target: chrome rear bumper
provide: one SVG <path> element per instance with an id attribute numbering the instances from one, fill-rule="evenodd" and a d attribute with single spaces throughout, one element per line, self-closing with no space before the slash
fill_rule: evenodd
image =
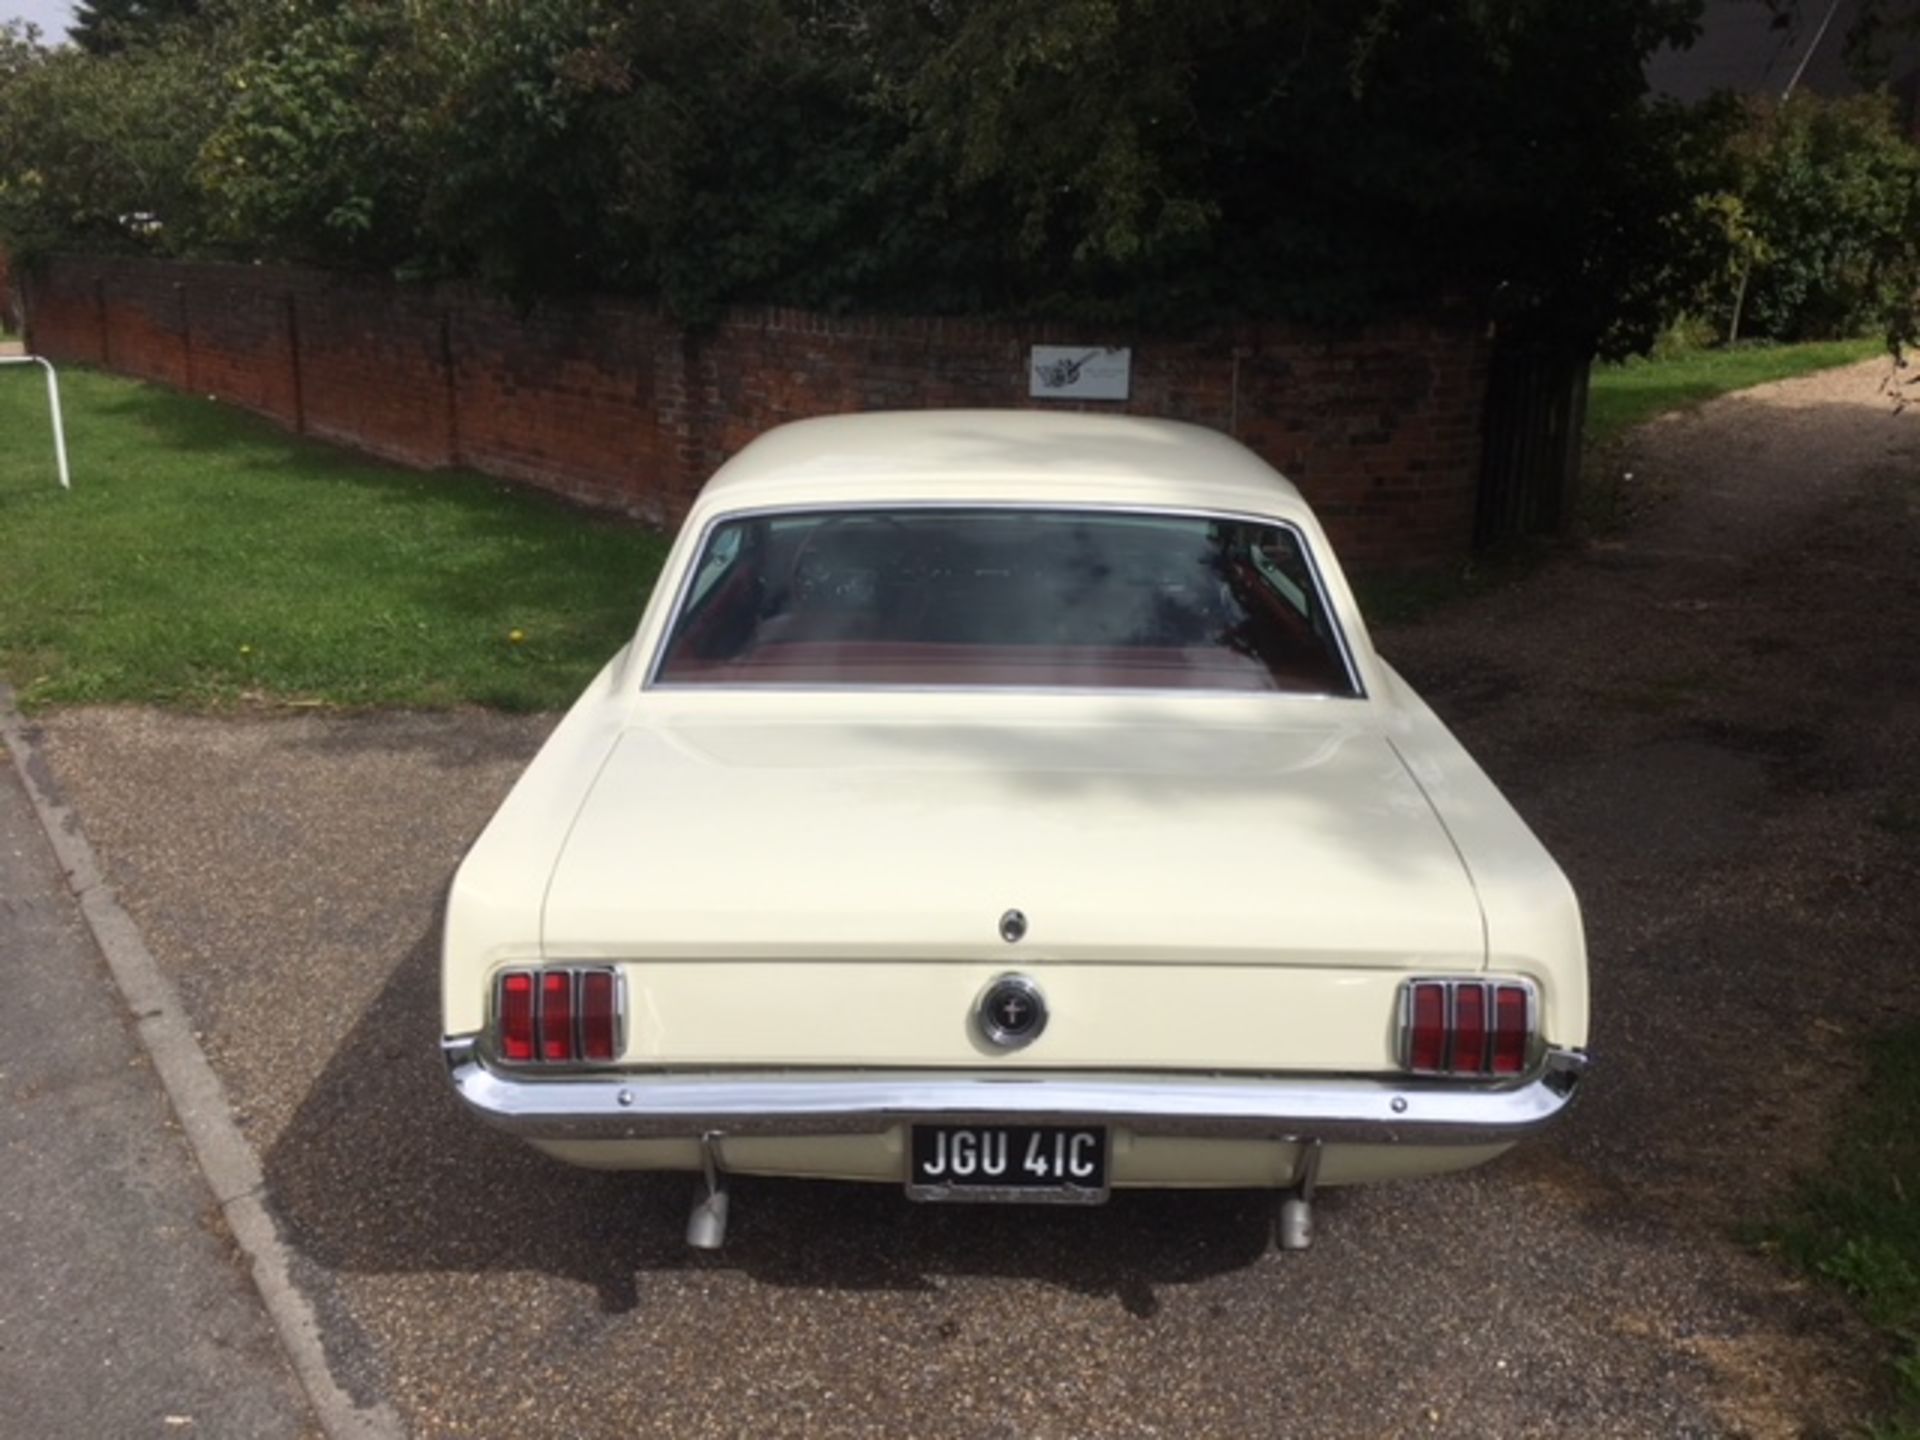
<path id="1" fill-rule="evenodd" d="M 467 1106 L 490 1124 L 530 1140 L 572 1140 L 879 1133 L 910 1122 L 1099 1123 L 1151 1134 L 1382 1144 L 1497 1144 L 1517 1140 L 1551 1122 L 1570 1102 L 1588 1062 L 1584 1052 L 1552 1049 L 1534 1076 L 1502 1088 L 1456 1082 L 1332 1077 L 1006 1071 L 999 1072 L 920 1070 L 629 1072 L 528 1077 L 488 1067 L 469 1036 L 442 1042 L 454 1087 Z"/>

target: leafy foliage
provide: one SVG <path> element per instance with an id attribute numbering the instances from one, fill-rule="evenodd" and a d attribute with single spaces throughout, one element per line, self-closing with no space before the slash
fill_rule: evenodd
<path id="1" fill-rule="evenodd" d="M 83 0 L 74 7 L 74 21 L 69 33 L 76 44 L 93 54 L 107 54 L 151 43 L 166 32 L 177 22 L 195 17 L 200 11 L 199 0 Z"/>
<path id="2" fill-rule="evenodd" d="M 413 74 L 418 54 L 397 8 L 293 4 L 243 25 L 240 63 L 222 80 L 224 104 L 199 149 L 193 175 L 210 202 L 210 239 L 235 249 L 351 266 L 391 264 L 410 242 L 428 175 L 418 136 L 425 117 L 417 113 L 424 78 Z"/>
<path id="3" fill-rule="evenodd" d="M 521 296 L 592 286 L 662 296 L 683 313 L 703 313 L 722 300 L 777 295 L 810 304 L 852 298 L 834 283 L 861 264 L 860 244 L 847 233 L 887 144 L 869 132 L 855 50 L 826 45 L 827 32 L 770 0 L 631 7 L 600 0 L 539 0 L 518 4 L 372 2 L 352 5 L 290 3 L 253 29 L 225 114 L 204 143 L 197 177 L 219 208 L 219 239 L 228 246 L 331 263 L 383 266 L 411 276 L 473 275 Z"/>
<path id="4" fill-rule="evenodd" d="M 1635 344 L 1651 336 L 1660 309 L 1643 290 L 1671 264 L 1693 273 L 1689 117 L 1675 108 L 1643 103 L 1642 60 L 1656 44 L 1689 36 L 1696 5 L 1621 2 L 1572 7 L 1518 0 L 1402 5 L 1312 0 L 1274 7 L 1217 0 L 1180 6 L 1086 0 L 1054 5 L 988 0 L 963 8 L 947 34 L 932 24 L 907 92 L 950 201 L 1008 216 L 990 255 L 1017 301 L 1061 294 L 1133 299 L 1142 287 L 1177 302 L 1328 317 L 1450 293 L 1495 302 L 1505 314 L 1590 337 L 1614 326 Z"/>
<path id="5" fill-rule="evenodd" d="M 1920 151 L 1902 135 L 1894 121 L 1891 100 L 1880 94 L 1828 101 L 1802 91 L 1784 104 L 1755 102 L 1732 144 L 1732 189 L 1714 198 L 1727 222 L 1730 263 L 1714 293 L 1718 313 L 1731 330 L 1738 305 L 1739 333 L 1791 340 L 1848 336 L 1882 323 L 1901 330 L 1920 283 Z"/>
<path id="6" fill-rule="evenodd" d="M 198 147 L 219 112 L 216 81 L 222 56 L 208 36 L 178 32 L 157 38 L 147 48 L 95 56 L 79 49 L 48 50 L 21 30 L 0 31 L 0 240 L 22 257 L 56 245 L 131 247 L 178 254 L 196 244 L 205 199 L 191 176 Z"/>
<path id="7" fill-rule="evenodd" d="M 1256 314 L 1335 322 L 1450 299 L 1509 323 L 1628 349 L 1647 344 L 1673 303 L 1725 268 L 1726 221 L 1694 198 L 1719 185 L 1721 118 L 1647 101 L 1641 65 L 1652 48 L 1691 36 L 1697 0 L 1060 0 L 300 0 L 120 1 L 94 10 L 141 17 L 141 42 L 112 53 L 40 54 L 19 82 L 0 81 L 0 234 L 19 251 L 110 244 L 478 279 L 520 296 L 596 287 L 655 297 L 692 319 L 739 301 L 969 313 L 1054 313 L 1171 323 Z M 101 174 L 71 162 L 82 152 L 108 157 Z M 126 215 L 157 216 L 157 232 L 128 227 Z"/>

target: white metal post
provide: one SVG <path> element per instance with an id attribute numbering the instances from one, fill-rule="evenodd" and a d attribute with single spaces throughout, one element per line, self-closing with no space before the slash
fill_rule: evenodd
<path id="1" fill-rule="evenodd" d="M 71 486 L 64 432 L 64 426 L 56 372 L 52 364 L 44 358 L 35 356 L 0 356 L 0 364 L 38 364 L 46 371 L 49 403 L 52 418 L 58 476 L 62 488 L 70 490 Z"/>

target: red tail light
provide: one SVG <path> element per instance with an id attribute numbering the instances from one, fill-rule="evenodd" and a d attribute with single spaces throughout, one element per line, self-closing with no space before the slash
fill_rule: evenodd
<path id="1" fill-rule="evenodd" d="M 570 971 L 545 971 L 541 977 L 540 1058 L 546 1062 L 566 1062 L 575 1059 L 574 1014 L 573 998 L 574 976 Z"/>
<path id="2" fill-rule="evenodd" d="M 1528 992 L 1522 986 L 1503 984 L 1497 987 L 1495 1032 L 1491 1068 L 1495 1074 L 1510 1075 L 1522 1073 L 1526 1067 L 1530 1036 Z"/>
<path id="3" fill-rule="evenodd" d="M 526 1062 L 534 1059 L 534 987 L 531 975 L 526 972 L 509 972 L 501 977 L 499 1008 L 499 1041 L 502 1058 L 511 1061 Z"/>
<path id="4" fill-rule="evenodd" d="M 1458 987 L 1454 994 L 1453 1052 L 1449 1068 L 1458 1072 L 1477 1073 L 1487 1068 L 1487 998 L 1485 988 L 1477 983 Z"/>
<path id="5" fill-rule="evenodd" d="M 496 1014 L 497 1052 L 501 1060 L 521 1064 L 613 1063 L 620 1057 L 623 995 L 618 974 L 613 969 L 555 968 L 503 971 L 498 982 Z"/>
<path id="6" fill-rule="evenodd" d="M 1536 1019 L 1532 987 L 1521 982 L 1456 979 L 1422 979 L 1407 982 L 1403 988 L 1401 1061 L 1405 1069 L 1417 1074 L 1464 1076 L 1510 1076 L 1525 1073 L 1532 1052 Z"/>
<path id="7" fill-rule="evenodd" d="M 580 996 L 582 1059 L 591 1062 L 610 1062 L 618 1057 L 618 989 L 616 977 L 612 971 L 594 970 L 581 973 Z"/>
<path id="8" fill-rule="evenodd" d="M 1410 1026 L 1407 1053 L 1407 1066 L 1417 1071 L 1441 1071 L 1446 1065 L 1446 987 L 1439 983 L 1419 983 L 1412 986 Z"/>

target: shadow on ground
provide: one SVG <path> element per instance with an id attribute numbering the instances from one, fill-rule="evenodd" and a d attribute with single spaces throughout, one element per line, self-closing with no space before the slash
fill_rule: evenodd
<path id="1" fill-rule="evenodd" d="M 555 1162 L 468 1116 L 455 1098 L 438 1057 L 437 924 L 404 958 L 379 996 L 359 1019 L 264 1160 L 271 1201 L 297 1249 L 324 1269 L 349 1273 L 541 1271 L 591 1285 L 610 1314 L 636 1307 L 643 1273 L 714 1266 L 740 1270 L 765 1283 L 794 1287 L 893 1290 L 927 1289 L 935 1276 L 994 1275 L 1040 1280 L 1088 1296 L 1112 1296 L 1137 1317 L 1156 1313 L 1155 1287 L 1192 1282 L 1251 1264 L 1266 1252 L 1274 1202 L 1263 1193 L 1124 1192 L 1097 1212 L 1071 1207 L 929 1207 L 907 1204 L 896 1186 L 743 1179 L 732 1181 L 734 1218 L 726 1249 L 715 1256 L 690 1251 L 681 1240 L 695 1181 L 685 1174 L 597 1173 Z"/>

